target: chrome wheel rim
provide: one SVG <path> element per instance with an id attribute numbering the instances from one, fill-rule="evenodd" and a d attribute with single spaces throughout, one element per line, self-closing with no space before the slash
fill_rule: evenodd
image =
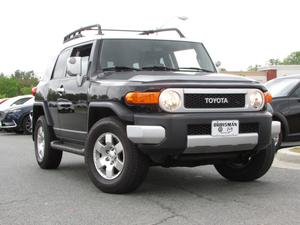
<path id="1" fill-rule="evenodd" d="M 95 167 L 100 176 L 108 180 L 111 180 L 116 178 L 120 175 L 123 170 L 125 159 L 124 149 L 122 144 L 119 138 L 115 135 L 111 133 L 107 132 L 99 136 L 95 143 L 93 151 L 93 158 Z"/>
<path id="2" fill-rule="evenodd" d="M 39 161 L 42 161 L 44 157 L 45 147 L 45 138 L 43 128 L 41 125 L 38 129 L 37 134 L 37 149 L 38 157 Z"/>

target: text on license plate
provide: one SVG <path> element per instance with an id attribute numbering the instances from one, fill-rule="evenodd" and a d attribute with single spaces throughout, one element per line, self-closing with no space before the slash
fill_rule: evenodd
<path id="1" fill-rule="evenodd" d="M 239 121 L 237 120 L 213 120 L 211 124 L 211 132 L 212 136 L 234 136 L 239 134 Z"/>

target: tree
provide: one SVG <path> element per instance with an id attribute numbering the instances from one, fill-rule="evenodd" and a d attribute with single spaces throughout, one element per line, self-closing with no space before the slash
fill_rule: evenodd
<path id="1" fill-rule="evenodd" d="M 283 63 L 279 60 L 281 59 L 276 58 L 278 59 L 269 59 L 268 62 L 269 65 L 278 65 Z"/>
<path id="2" fill-rule="evenodd" d="M 262 66 L 257 64 L 253 66 L 252 65 L 248 67 L 248 69 L 246 70 L 251 71 L 258 71 L 258 67 L 259 68 Z"/>
<path id="3" fill-rule="evenodd" d="M 293 52 L 284 59 L 283 60 L 281 64 L 290 65 L 299 65 L 300 63 L 300 51 L 295 51 L 297 52 Z"/>
<path id="4" fill-rule="evenodd" d="M 27 71 L 29 72 L 17 70 L 14 74 L 9 75 L 11 76 L 5 76 L 2 72 L 0 75 L 0 96 L 3 97 L 11 97 L 19 95 L 30 94 L 31 92 L 31 88 L 36 86 L 39 82 L 37 77 L 36 76 L 33 71 Z"/>

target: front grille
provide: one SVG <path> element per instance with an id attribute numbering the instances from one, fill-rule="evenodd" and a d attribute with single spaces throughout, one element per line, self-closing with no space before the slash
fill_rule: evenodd
<path id="1" fill-rule="evenodd" d="M 236 108 L 241 108 L 245 107 L 245 94 L 184 94 L 184 104 L 185 108 Z"/>
<path id="2" fill-rule="evenodd" d="M 188 135 L 211 135 L 211 124 L 194 124 L 192 125 L 188 125 Z M 259 127 L 260 126 L 256 123 L 240 123 L 239 128 L 239 133 L 258 133 Z"/>

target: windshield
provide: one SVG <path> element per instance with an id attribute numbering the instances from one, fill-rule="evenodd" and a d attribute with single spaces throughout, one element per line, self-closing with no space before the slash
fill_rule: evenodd
<path id="1" fill-rule="evenodd" d="M 272 95 L 274 97 L 286 97 L 298 83 L 298 80 L 296 79 L 275 79 L 266 83 L 265 85 Z"/>
<path id="2" fill-rule="evenodd" d="M 103 42 L 100 60 L 100 69 L 104 71 L 133 70 L 151 70 L 190 71 L 198 71 L 215 72 L 215 68 L 207 52 L 201 43 L 177 41 L 155 40 L 149 40 L 127 39 L 123 40 L 115 39 L 105 39 Z"/>

